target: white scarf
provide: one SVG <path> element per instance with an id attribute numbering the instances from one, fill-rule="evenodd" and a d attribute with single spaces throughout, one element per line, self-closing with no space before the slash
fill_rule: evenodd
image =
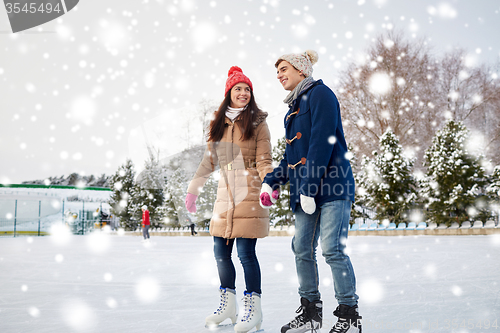
<path id="1" fill-rule="evenodd" d="M 240 108 L 233 108 L 228 106 L 228 107 L 225 114 L 233 123 L 234 121 L 245 108 L 246 107 Z"/>

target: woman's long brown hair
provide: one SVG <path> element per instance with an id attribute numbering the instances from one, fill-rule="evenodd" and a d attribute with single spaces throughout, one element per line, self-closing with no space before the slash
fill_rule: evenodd
<path id="1" fill-rule="evenodd" d="M 242 132 L 241 140 L 245 141 L 250 139 L 254 136 L 255 123 L 258 115 L 262 112 L 256 103 L 254 98 L 253 91 L 251 91 L 251 97 L 249 102 L 246 107 L 238 117 L 239 121 L 235 122 L 238 123 Z M 209 142 L 217 142 L 221 140 L 223 136 L 225 127 L 225 113 L 231 101 L 231 88 L 227 93 L 223 101 L 215 113 L 215 117 L 210 123 L 208 139 Z"/>

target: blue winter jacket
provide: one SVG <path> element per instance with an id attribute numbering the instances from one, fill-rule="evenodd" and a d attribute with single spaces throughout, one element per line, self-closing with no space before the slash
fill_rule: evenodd
<path id="1" fill-rule="evenodd" d="M 350 200 L 354 202 L 355 186 L 350 161 L 346 158 L 347 148 L 342 126 L 340 109 L 338 101 L 332 90 L 323 84 L 322 80 L 318 80 L 308 89 L 300 94 L 289 109 L 285 117 L 284 124 L 287 142 L 284 156 L 279 165 L 272 172 L 267 174 L 263 182 L 268 184 L 274 189 L 290 181 L 291 207 L 294 212 L 300 201 L 300 194 L 314 198 L 318 207 L 327 202 L 337 200 Z"/>

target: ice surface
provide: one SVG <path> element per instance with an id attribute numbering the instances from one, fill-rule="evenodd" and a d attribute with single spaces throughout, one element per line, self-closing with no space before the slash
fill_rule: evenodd
<path id="1" fill-rule="evenodd" d="M 108 235 L 72 236 L 70 242 L 55 242 L 50 237 L 0 238 L 0 333 L 85 332 L 171 332 L 186 333 L 209 332 L 204 326 L 204 318 L 218 306 L 218 277 L 212 250 L 213 242 L 210 237 L 152 237 L 151 243 L 142 243 L 140 237 Z M 486 324 L 500 321 L 500 264 L 500 237 L 490 236 L 351 237 L 348 241 L 349 253 L 356 272 L 361 315 L 364 319 L 364 332 L 478 332 L 474 329 L 467 330 L 468 322 Z M 299 304 L 294 259 L 290 247 L 291 237 L 269 237 L 258 241 L 257 250 L 263 277 L 263 327 L 266 332 L 278 332 L 281 326 L 293 317 Z M 319 253 L 320 289 L 324 303 L 324 332 L 328 332 L 334 320 L 333 311 L 336 305 L 330 271 Z M 237 293 L 240 300 L 244 289 L 243 273 L 238 258 L 233 254 L 237 275 Z M 96 247 L 95 242 L 100 239 L 105 245 Z"/>

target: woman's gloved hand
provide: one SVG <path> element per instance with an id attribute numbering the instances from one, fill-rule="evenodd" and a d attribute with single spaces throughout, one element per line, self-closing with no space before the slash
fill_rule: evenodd
<path id="1" fill-rule="evenodd" d="M 185 206 L 189 213 L 195 213 L 196 211 L 196 203 L 197 195 L 191 194 L 192 193 L 187 193 L 185 200 Z"/>
<path id="2" fill-rule="evenodd" d="M 260 200 L 259 200 L 261 207 L 267 209 L 275 203 L 279 197 L 279 189 L 277 189 L 273 191 L 271 187 L 267 184 L 265 182 L 262 186 L 260 196 Z"/>

